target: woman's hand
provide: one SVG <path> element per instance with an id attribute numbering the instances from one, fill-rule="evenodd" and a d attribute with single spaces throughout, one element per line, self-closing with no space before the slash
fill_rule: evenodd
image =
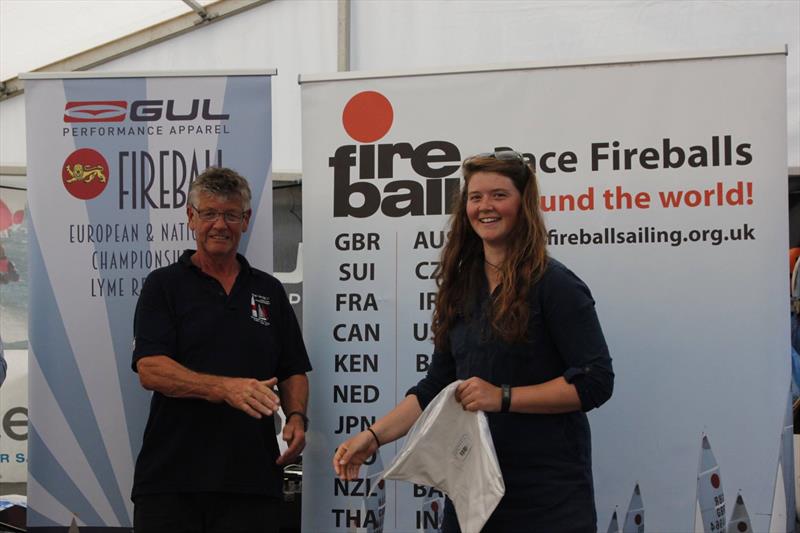
<path id="1" fill-rule="evenodd" d="M 455 397 L 465 410 L 470 411 L 499 412 L 501 408 L 502 398 L 502 389 L 488 382 L 477 377 L 472 377 L 459 384 L 455 392 Z"/>
<path id="2" fill-rule="evenodd" d="M 360 467 L 365 461 L 377 451 L 378 445 L 372 434 L 368 431 L 364 431 L 352 437 L 340 445 L 335 452 L 333 459 L 333 467 L 337 476 L 342 480 L 352 480 L 358 477 Z"/>

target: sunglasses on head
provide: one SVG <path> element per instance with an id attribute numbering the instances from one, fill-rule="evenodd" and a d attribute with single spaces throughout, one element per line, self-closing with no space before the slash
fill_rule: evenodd
<path id="1" fill-rule="evenodd" d="M 520 153 L 514 150 L 506 148 L 497 148 L 492 152 L 479 153 L 471 158 L 492 158 L 503 161 L 517 161 L 523 164 L 527 163 L 525 157 Z"/>

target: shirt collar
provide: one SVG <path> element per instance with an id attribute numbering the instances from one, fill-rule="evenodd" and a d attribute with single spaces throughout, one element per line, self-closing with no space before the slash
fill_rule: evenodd
<path id="1" fill-rule="evenodd" d="M 191 260 L 192 255 L 197 251 L 193 249 L 186 249 L 180 257 L 178 262 L 182 265 L 187 268 L 197 268 Z M 237 253 L 236 257 L 241 267 L 241 271 L 245 271 L 249 274 L 252 273 L 252 267 L 243 255 Z"/>

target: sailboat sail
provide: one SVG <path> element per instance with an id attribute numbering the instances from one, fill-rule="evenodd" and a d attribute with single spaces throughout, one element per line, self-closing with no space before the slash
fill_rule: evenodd
<path id="1" fill-rule="evenodd" d="M 623 533 L 644 533 L 644 507 L 639 484 L 637 483 L 631 498 L 623 527 Z"/>
<path id="2" fill-rule="evenodd" d="M 796 510 L 794 484 L 793 422 L 792 415 L 791 393 L 789 394 L 781 438 L 781 444 L 779 454 L 770 524 L 770 533 L 774 532 L 793 531 L 795 520 Z"/>
<path id="3" fill-rule="evenodd" d="M 728 525 L 727 533 L 752 533 L 752 527 L 748 513 L 741 494 L 738 494 Z"/>
<path id="4" fill-rule="evenodd" d="M 794 429 L 791 391 L 788 396 L 787 404 L 787 408 L 785 413 L 784 426 L 782 437 L 782 449 L 783 479 L 785 488 L 787 513 L 786 518 L 786 531 L 788 532 L 793 530 L 796 524 L 797 514 L 795 484 L 794 443 Z"/>
<path id="5" fill-rule="evenodd" d="M 695 519 L 695 532 L 715 533 L 726 530 L 726 508 L 720 473 L 720 469 L 711 449 L 708 437 L 704 435 L 702 441 L 697 480 L 696 514 Z"/>
<path id="6" fill-rule="evenodd" d="M 616 509 L 613 513 L 609 526 L 607 530 L 607 533 L 620 533 L 618 520 L 617 516 L 617 512 Z"/>

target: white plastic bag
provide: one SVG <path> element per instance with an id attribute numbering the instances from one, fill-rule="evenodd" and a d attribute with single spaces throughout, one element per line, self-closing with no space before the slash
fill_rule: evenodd
<path id="1" fill-rule="evenodd" d="M 409 432 L 404 446 L 384 473 L 384 478 L 409 481 L 434 487 L 447 494 L 453 502 L 462 533 L 476 533 L 480 531 L 505 493 L 505 487 L 485 413 L 465 411 L 455 399 L 455 389 L 461 381 L 456 381 L 447 386 L 429 404 Z"/>

